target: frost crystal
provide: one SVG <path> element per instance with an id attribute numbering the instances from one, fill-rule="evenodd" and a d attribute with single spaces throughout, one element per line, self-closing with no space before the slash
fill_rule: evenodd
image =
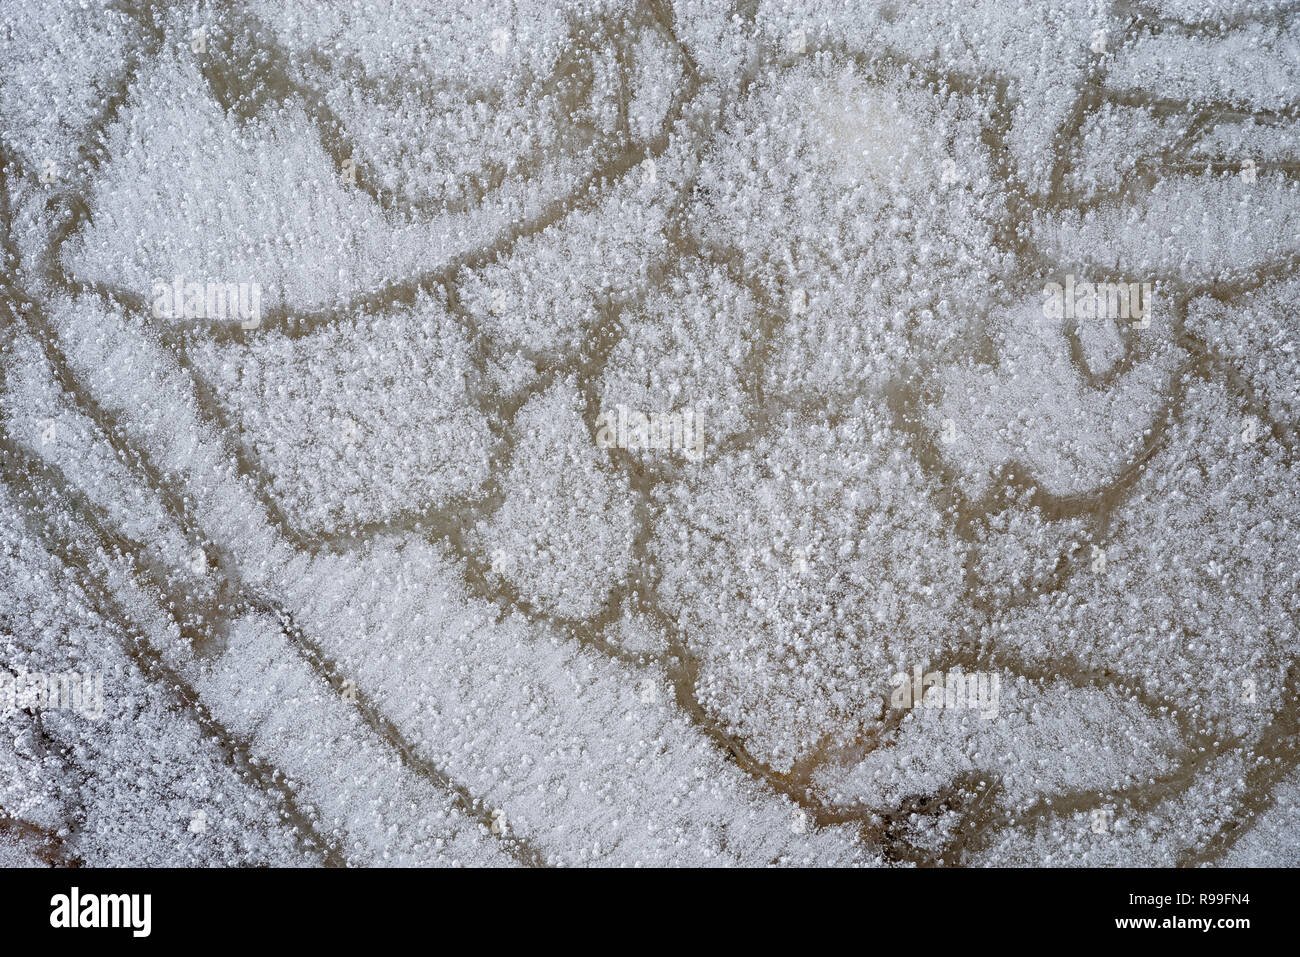
<path id="1" fill-rule="evenodd" d="M 1294 4 L 1198 0 L 995 0 L 549 3 L 262 0 L 232 5 L 7 0 L 0 53 L 0 865 L 1296 865 L 1300 860 L 1298 431 L 1300 411 L 1300 17 Z"/>

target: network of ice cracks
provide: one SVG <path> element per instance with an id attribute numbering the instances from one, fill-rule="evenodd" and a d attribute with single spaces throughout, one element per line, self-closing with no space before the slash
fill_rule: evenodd
<path id="1" fill-rule="evenodd" d="M 1297 430 L 1300 308 L 1300 4 L 1278 0 L 854 0 L 527 3 L 281 0 L 199 3 L 6 0 L 0 31 L 0 214 L 5 222 L 0 347 L 0 667 L 17 683 L 36 674 L 102 676 L 102 709 L 0 699 L 0 861 L 7 865 L 1204 865 L 1300 863 Z M 704 453 L 597 442 L 597 418 L 618 409 L 694 412 Z M 997 678 L 996 712 L 895 704 L 895 676 L 916 671 Z M 261 308 L 251 322 L 158 309 L 157 289 L 174 281 L 258 284 Z M 1150 283 L 1145 318 L 1053 314 L 1043 293 L 1065 281 Z"/>

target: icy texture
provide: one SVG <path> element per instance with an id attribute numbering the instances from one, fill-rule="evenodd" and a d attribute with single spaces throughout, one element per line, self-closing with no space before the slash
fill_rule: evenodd
<path id="1" fill-rule="evenodd" d="M 713 0 L 337 4 L 303 0 L 191 5 L 8 0 L 0 30 L 0 865 L 547 866 L 1250 865 L 1300 862 L 1300 526 L 1297 270 L 1300 257 L 1300 12 L 1273 0 L 921 0 Z M 1143 315 L 1044 308 L 1053 283 L 1149 285 Z M 101 676 L 102 714 L 27 697 L 8 707 L 10 675 Z M 914 674 L 979 678 L 995 699 L 909 698 Z M 249 314 L 210 315 L 206 291 L 230 283 L 261 294 Z M 702 456 L 650 443 L 687 414 Z M 198 285 L 188 310 L 158 308 L 173 283 Z M 616 423 L 645 416 L 647 442 Z"/>
<path id="2" fill-rule="evenodd" d="M 195 362 L 215 386 L 246 446 L 275 480 L 273 490 L 303 529 L 317 532 L 390 519 L 415 505 L 426 509 L 472 493 L 487 476 L 490 440 L 483 415 L 471 404 L 479 373 L 471 367 L 468 341 L 459 325 L 440 307 L 423 300 L 412 307 L 377 317 L 335 324 L 297 339 L 276 335 L 255 349 L 241 343 L 211 347 L 195 353 Z M 360 339 L 366 342 L 364 350 L 349 348 Z"/>

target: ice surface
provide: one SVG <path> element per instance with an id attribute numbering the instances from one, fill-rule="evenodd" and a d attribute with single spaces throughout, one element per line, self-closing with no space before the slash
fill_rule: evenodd
<path id="1" fill-rule="evenodd" d="M 0 865 L 528 866 L 1295 865 L 1300 851 L 1296 347 L 1300 214 L 1300 16 L 1294 4 L 1248 0 L 830 2 L 826 0 L 366 3 L 266 0 L 230 5 L 9 0 L 0 34 Z M 1053 283 L 1149 286 L 1143 315 L 1045 307 Z M 17 675 L 101 675 L 102 715 L 46 697 L 6 703 Z M 930 674 L 998 691 L 978 708 L 940 696 L 899 703 L 900 677 Z M 174 282 L 200 291 L 176 310 L 158 306 Z M 227 311 L 225 284 L 258 297 Z"/>
<path id="2" fill-rule="evenodd" d="M 273 479 L 272 491 L 301 530 L 314 533 L 391 520 L 416 507 L 436 507 L 474 492 L 487 475 L 491 440 L 482 413 L 471 403 L 480 375 L 472 366 L 469 343 L 461 325 L 435 304 L 423 298 L 408 309 L 331 325 L 295 339 L 273 333 L 254 348 L 241 342 L 195 349 L 194 362 L 216 389 L 229 418 L 253 456 Z"/>

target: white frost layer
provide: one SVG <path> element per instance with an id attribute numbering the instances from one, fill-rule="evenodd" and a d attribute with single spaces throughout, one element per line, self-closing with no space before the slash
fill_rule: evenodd
<path id="1" fill-rule="evenodd" d="M 1189 306 L 1188 329 L 1203 338 L 1214 352 L 1231 361 L 1268 404 L 1268 412 L 1277 422 L 1293 424 L 1300 420 L 1300 345 L 1297 341 L 1300 327 L 1300 281 L 1290 279 L 1261 289 L 1230 305 L 1210 297 L 1197 298 Z"/>
<path id="2" fill-rule="evenodd" d="M 782 773 L 827 745 L 849 742 L 878 721 L 893 673 L 931 660 L 958 639 L 961 625 L 961 554 L 927 481 L 880 410 L 860 403 L 839 426 L 788 418 L 772 436 L 706 464 L 686 482 L 658 495 L 652 555 L 664 571 L 658 594 L 660 608 L 679 626 L 689 649 L 701 659 L 696 689 L 704 707 L 744 740 L 758 757 Z"/>
<path id="3" fill-rule="evenodd" d="M 195 363 L 212 384 L 248 448 L 272 479 L 272 492 L 302 530 L 317 532 L 394 518 L 418 503 L 428 509 L 474 491 L 487 476 L 490 439 L 484 416 L 471 404 L 479 374 L 472 368 L 467 336 L 457 319 L 423 296 L 412 307 L 340 323 L 292 339 L 273 332 L 245 344 L 205 344 L 195 350 Z"/>
<path id="4" fill-rule="evenodd" d="M 495 608 L 468 598 L 437 547 L 408 538 L 378 543 L 362 554 L 301 560 L 286 572 L 284 586 L 305 627 L 318 630 L 324 648 L 428 756 L 492 807 L 503 809 L 512 827 L 538 846 L 551 863 L 750 865 L 777 863 L 870 863 L 874 857 L 856 843 L 852 828 L 835 827 L 798 834 L 791 831 L 793 805 L 745 777 L 672 704 L 672 690 L 652 671 L 634 671 L 517 617 L 502 617 Z"/>
<path id="5" fill-rule="evenodd" d="M 103 716 L 97 720 L 68 711 L 42 711 L 39 724 L 23 710 L 0 718 L 0 808 L 26 825 L 40 827 L 62 846 L 62 858 L 97 866 L 294 866 L 320 862 L 304 855 L 280 819 L 273 798 L 236 768 L 167 683 L 145 677 L 116 623 L 103 620 L 69 574 L 71 570 L 28 535 L 6 487 L 0 489 L 0 666 L 12 673 L 23 667 L 31 672 L 98 674 L 103 678 Z M 31 834 L 8 847 L 50 862 Z"/>
<path id="6" fill-rule="evenodd" d="M 1117 376 L 1113 383 L 1099 387 L 1087 383 L 1071 357 L 1065 320 L 1044 317 L 1042 296 L 996 315 L 988 330 L 996 348 L 996 365 L 970 360 L 942 372 L 942 399 L 926 416 L 926 424 L 969 495 L 978 496 L 986 490 L 992 474 L 1005 464 L 1020 462 L 1049 493 L 1062 494 L 1079 493 L 1111 481 L 1140 449 L 1163 403 L 1167 384 L 1182 357 L 1181 350 L 1161 342 L 1161 333 L 1168 336 L 1169 308 L 1153 309 L 1150 333 L 1132 328 L 1132 323 L 1084 317 L 1078 320 L 1080 338 L 1093 345 L 1094 375 L 1109 366 L 1105 342 L 1095 341 L 1098 326 L 1109 328 L 1114 348 L 1140 349 L 1135 340 L 1156 341 L 1151 354 Z"/>

